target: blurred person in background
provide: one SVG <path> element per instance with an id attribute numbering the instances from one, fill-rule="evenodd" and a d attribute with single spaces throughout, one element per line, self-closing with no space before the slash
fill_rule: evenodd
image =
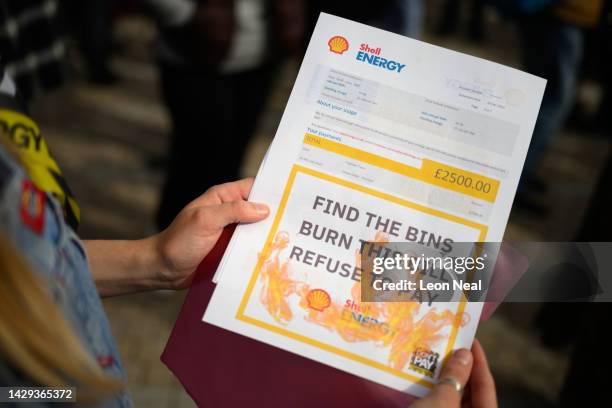
<path id="1" fill-rule="evenodd" d="M 591 93 L 579 92 L 582 97 L 577 100 L 571 115 L 568 121 L 568 125 L 579 131 L 596 133 L 605 133 L 609 134 L 612 129 L 612 124 L 609 119 L 612 114 L 612 79 L 609 74 L 612 70 L 612 20 L 612 1 L 604 0 L 602 15 L 599 25 L 594 29 L 588 30 L 586 37 L 585 55 L 581 71 L 581 81 L 582 89 L 587 91 L 595 86 L 598 92 L 595 96 Z"/>
<path id="2" fill-rule="evenodd" d="M 110 67 L 110 57 L 113 45 L 112 32 L 112 14 L 115 4 L 115 0 L 63 0 L 62 4 L 64 11 L 64 15 L 82 54 L 89 80 L 97 85 L 110 85 L 117 82 L 117 78 Z"/>
<path id="3" fill-rule="evenodd" d="M 146 0 L 159 23 L 160 33 L 158 52 L 162 96 L 171 118 L 172 130 L 167 177 L 162 193 L 157 219 L 158 228 L 166 227 L 182 207 L 206 189 L 221 182 L 238 178 L 245 151 L 267 99 L 279 61 L 297 52 L 303 44 L 305 17 L 304 0 Z"/>
<path id="4" fill-rule="evenodd" d="M 56 88 L 65 82 L 65 71 L 63 63 L 66 52 L 65 42 L 60 33 L 58 18 L 59 14 L 59 4 L 57 0 L 0 0 L 0 62 L 8 74 L 12 77 L 19 88 L 21 97 L 28 101 L 39 92 Z"/>
<path id="5" fill-rule="evenodd" d="M 612 324 L 612 302 L 589 302 L 584 300 L 581 302 L 569 302 L 547 303 L 543 305 L 537 316 L 537 327 L 542 343 L 549 348 L 557 350 L 569 350 L 570 356 L 569 366 L 558 398 L 560 407 L 576 407 L 588 402 L 589 406 L 603 407 L 611 405 L 608 387 L 608 381 L 610 377 L 609 368 L 612 363 L 612 353 L 605 352 L 609 343 L 609 328 Z M 574 239 L 575 243 L 588 242 L 609 242 L 612 229 L 612 218 L 609 214 L 609 210 L 612 206 L 612 150 L 608 148 L 608 157 L 601 173 L 582 223 Z M 608 282 L 609 277 L 601 277 L 596 274 L 609 274 L 605 264 L 599 266 L 595 265 L 593 271 L 598 282 Z M 603 288 L 596 289 L 595 293 L 605 289 L 605 284 L 601 284 Z"/>
<path id="6" fill-rule="evenodd" d="M 515 202 L 518 207 L 535 214 L 540 214 L 546 210 L 534 197 L 544 191 L 547 186 L 537 176 L 537 171 L 544 153 L 550 145 L 554 137 L 562 127 L 573 104 L 575 93 L 577 77 L 583 56 L 584 38 L 585 29 L 596 25 L 601 17 L 602 0 L 523 0 L 519 1 L 499 0 L 488 0 L 494 4 L 506 15 L 513 15 L 517 20 L 520 34 L 524 66 L 527 72 L 542 77 L 548 81 L 528 152 Z"/>
<path id="7" fill-rule="evenodd" d="M 416 37 L 421 33 L 424 14 L 423 0 L 381 0 L 374 3 L 368 0 L 310 0 L 308 4 L 309 34 L 313 30 L 320 13 L 323 12 L 362 23 L 378 27 L 404 35 Z"/>
<path id="8" fill-rule="evenodd" d="M 377 27 L 382 29 L 413 38 L 419 38 L 423 30 L 425 15 L 425 5 L 424 0 L 381 0 L 374 3 L 367 0 L 311 0 L 309 6 L 312 29 L 320 13 L 324 12 Z"/>
<path id="9" fill-rule="evenodd" d="M 597 74 L 597 78 L 600 84 L 602 92 L 602 98 L 595 114 L 594 120 L 596 127 L 605 132 L 609 137 L 612 130 L 612 121 L 609 120 L 612 116 L 612 77 L 609 75 L 612 70 L 612 0 L 604 0 L 604 7 L 599 27 L 592 35 L 597 38 L 594 47 L 594 52 L 598 55 L 600 60 L 598 65 L 599 69 Z"/>
<path id="10" fill-rule="evenodd" d="M 456 33 L 461 19 L 461 7 L 468 3 L 469 9 L 469 21 L 468 25 L 469 29 L 469 38 L 475 41 L 483 41 L 485 38 L 484 10 L 485 0 L 472 0 L 468 2 L 457 0 L 444 0 L 442 7 L 442 13 L 441 20 L 435 34 L 442 36 L 449 36 Z"/>
<path id="11" fill-rule="evenodd" d="M 425 5 L 424 0 L 395 0 L 389 8 L 380 27 L 386 30 L 394 32 L 398 34 L 417 39 L 421 37 L 423 30 L 425 15 Z"/>
<path id="12" fill-rule="evenodd" d="M 213 247 L 225 226 L 233 223 L 258 221 L 269 215 L 267 205 L 246 202 L 253 180 L 247 179 L 214 187 L 194 200 L 180 212 L 168 228 L 156 235 L 140 240 L 126 241 L 80 240 L 76 232 L 79 219 L 78 207 L 36 123 L 27 115 L 18 95 L 17 87 L 0 63 L 0 376 L 0 384 L 4 386 L 25 386 L 76 387 L 76 400 L 82 403 L 96 400 L 101 406 L 128 407 L 132 405 L 129 395 L 124 391 L 125 373 L 100 298 L 148 290 L 184 288 L 188 286 L 198 265 Z"/>
<path id="13" fill-rule="evenodd" d="M 603 302 L 582 304 L 570 303 L 547 304 L 541 316 L 551 321 L 546 328 L 553 333 L 562 333 L 565 346 L 569 343 L 572 347 L 570 364 L 560 395 L 560 407 L 576 407 L 587 401 L 589 405 L 599 407 L 610 406 L 611 398 L 608 390 L 610 375 L 609 368 L 612 363 L 612 354 L 606 351 L 609 345 L 609 328 L 612 324 L 612 303 Z M 612 157 L 610 148 L 609 155 L 599 179 L 581 227 L 575 238 L 575 242 L 609 242 L 612 229 L 612 218 L 609 213 L 612 203 Z M 609 270 L 602 269 L 597 272 L 607 274 Z M 576 326 L 571 326 L 570 322 L 576 322 Z M 550 325 L 557 325 L 553 329 Z"/>
<path id="14" fill-rule="evenodd" d="M 612 354 L 599 351 L 607 349 L 609 342 L 609 328 L 612 324 L 612 304 L 607 302 L 585 303 L 548 303 L 540 310 L 538 318 L 538 327 L 543 343 L 551 348 L 571 350 L 571 356 L 568 370 L 559 397 L 559 407 L 576 407 L 588 400 L 589 406 L 609 406 L 611 399 L 607 389 L 610 376 L 609 367 L 612 363 Z M 612 218 L 609 211 L 612 206 L 612 149 L 608 148 L 608 156 L 603 166 L 581 225 L 574 238 L 574 242 L 609 242 L 612 229 Z M 603 264 L 600 268 L 594 270 L 600 274 L 610 274 Z M 603 21 L 599 32 L 605 31 L 612 21 Z M 611 2 L 606 0 L 604 15 L 609 15 Z M 602 46 L 608 46 L 610 36 L 602 39 Z M 596 277 L 601 282 L 607 282 L 608 277 Z M 598 358 L 592 358 L 595 352 Z M 609 55 L 601 57 L 610 59 Z M 609 127 L 609 116 L 607 120 Z"/>

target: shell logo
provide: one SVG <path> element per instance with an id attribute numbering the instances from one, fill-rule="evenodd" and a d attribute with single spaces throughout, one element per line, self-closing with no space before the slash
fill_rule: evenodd
<path id="1" fill-rule="evenodd" d="M 349 49 L 349 43 L 346 38 L 345 38 L 341 36 L 333 36 L 328 42 L 329 50 L 334 53 L 341 54 L 342 54 Z"/>
<path id="2" fill-rule="evenodd" d="M 331 299 L 329 294 L 325 290 L 321 289 L 313 289 L 308 292 L 306 299 L 310 308 L 320 312 L 322 311 L 331 305 Z"/>

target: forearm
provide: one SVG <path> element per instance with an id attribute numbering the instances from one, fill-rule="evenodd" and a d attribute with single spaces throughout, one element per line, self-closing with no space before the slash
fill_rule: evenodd
<path id="1" fill-rule="evenodd" d="M 204 258 L 215 245 L 225 227 L 235 223 L 250 223 L 262 220 L 268 216 L 269 208 L 264 204 L 246 201 L 254 179 L 246 179 L 213 187 L 185 207 L 166 230 L 146 239 L 130 241 L 84 241 L 93 278 L 101 296 L 111 296 L 156 289 L 183 289 L 189 286 L 198 267 Z"/>
<path id="2" fill-rule="evenodd" d="M 161 262 L 155 236 L 140 240 L 88 240 L 84 242 L 88 257 L 92 275 L 99 292 L 102 297 L 119 295 L 149 290 L 161 289 L 167 287 L 168 283 L 162 279 Z"/>

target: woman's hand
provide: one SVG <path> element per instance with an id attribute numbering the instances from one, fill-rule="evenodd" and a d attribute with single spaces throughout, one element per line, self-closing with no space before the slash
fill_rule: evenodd
<path id="1" fill-rule="evenodd" d="M 145 239 L 133 241 L 84 241 L 93 277 L 101 296 L 111 296 L 156 289 L 179 289 L 187 287 L 193 278 L 193 273 L 218 240 L 224 227 L 233 223 L 249 223 L 259 221 L 267 217 L 270 211 L 266 205 L 248 202 L 247 199 L 253 183 L 252 178 L 215 186 L 186 206 L 176 217 L 170 226 L 160 233 Z"/>
<path id="2" fill-rule="evenodd" d="M 156 241 L 156 248 L 160 256 L 160 272 L 162 280 L 168 282 L 170 288 L 179 289 L 187 287 L 190 282 L 197 267 L 214 246 L 219 238 L 224 227 L 234 223 L 250 223 L 262 220 L 268 216 L 269 210 L 266 205 L 246 201 L 253 183 L 253 178 L 238 181 L 215 186 L 186 206 L 177 216 L 168 228 L 152 238 Z"/>
<path id="3" fill-rule="evenodd" d="M 411 407 L 416 408 L 457 408 L 462 407 L 485 408 L 497 408 L 497 401 L 494 381 L 488 365 L 484 351 L 477 339 L 473 344 L 471 352 L 465 349 L 458 350 L 449 358 L 440 375 L 440 381 L 427 396 L 415 402 Z M 463 394 L 455 389 L 455 384 L 460 385 Z"/>

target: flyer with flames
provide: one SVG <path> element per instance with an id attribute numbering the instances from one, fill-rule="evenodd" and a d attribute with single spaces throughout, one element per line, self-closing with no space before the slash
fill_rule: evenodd
<path id="1" fill-rule="evenodd" d="M 363 273 L 362 256 L 369 242 L 413 242 L 443 254 L 451 251 L 456 242 L 501 241 L 543 94 L 545 81 L 517 70 L 322 13 L 316 27 L 280 125 L 257 176 L 250 200 L 269 203 L 272 212 L 265 222 L 238 226 L 215 276 L 217 286 L 202 320 L 412 395 L 423 396 L 432 388 L 447 356 L 455 349 L 471 346 L 483 304 L 457 299 L 440 303 L 429 290 L 414 291 L 410 302 L 362 302 L 361 284 Z"/>

